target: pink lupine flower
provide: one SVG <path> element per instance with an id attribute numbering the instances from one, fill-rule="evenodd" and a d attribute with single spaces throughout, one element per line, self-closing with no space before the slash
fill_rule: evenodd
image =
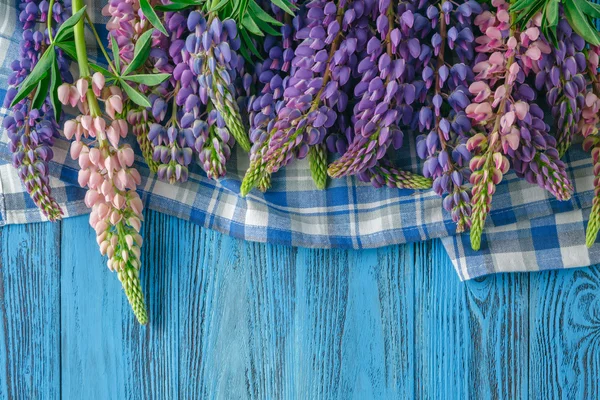
<path id="1" fill-rule="evenodd" d="M 473 205 L 471 237 L 472 248 L 478 249 L 485 218 L 490 209 L 492 196 L 503 175 L 508 169 L 509 157 L 514 164 L 516 172 L 531 182 L 536 182 L 560 199 L 569 198 L 572 188 L 554 146 L 555 142 L 547 130 L 539 129 L 543 124 L 543 112 L 537 107 L 532 109 L 528 104 L 535 96 L 535 91 L 524 82 L 529 74 L 541 71 L 538 63 L 544 55 L 550 53 L 550 47 L 540 34 L 541 19 L 537 15 L 520 33 L 512 26 L 508 3 L 503 0 L 493 0 L 492 4 L 496 7 L 496 12 L 485 12 L 475 18 L 475 22 L 482 34 L 475 39 L 477 52 L 489 55 L 474 66 L 475 82 L 470 85 L 469 90 L 475 97 L 465 111 L 478 134 L 472 137 L 466 145 L 477 155 L 470 161 Z M 520 132 L 528 132 L 523 137 Z M 538 143 L 546 143 L 545 148 Z"/>

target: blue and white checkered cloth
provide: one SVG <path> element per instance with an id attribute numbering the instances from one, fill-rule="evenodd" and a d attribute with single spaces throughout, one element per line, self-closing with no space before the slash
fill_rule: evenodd
<path id="1" fill-rule="evenodd" d="M 318 191 L 314 187 L 306 161 L 296 162 L 273 176 L 273 187 L 265 194 L 254 191 L 244 199 L 239 196 L 240 180 L 248 166 L 248 156 L 241 153 L 234 154 L 228 165 L 229 175 L 217 182 L 207 179 L 199 167 L 192 168 L 188 183 L 172 185 L 159 181 L 151 174 L 140 156 L 135 160 L 143 179 L 139 189 L 146 207 L 246 240 L 296 246 L 327 248 L 371 248 L 442 237 L 443 243 L 461 279 L 465 280 L 496 272 L 529 271 L 586 266 L 600 262 L 600 243 L 590 250 L 585 247 L 585 228 L 593 196 L 593 174 L 590 155 L 582 151 L 577 143 L 566 156 L 569 176 L 575 186 L 575 193 L 570 201 L 558 202 L 537 186 L 533 186 L 509 173 L 498 187 L 482 240 L 481 251 L 475 252 L 470 249 L 468 234 L 457 235 L 449 214 L 442 209 L 441 200 L 433 191 L 414 191 L 385 188 L 377 189 L 351 178 L 330 181 L 327 191 Z M 0 128 L 0 225 L 35 222 L 44 220 L 22 186 L 15 171 L 10 164 L 7 133 Z M 85 191 L 77 185 L 78 166 L 68 155 L 67 140 L 58 140 L 55 147 L 55 156 L 50 169 L 54 195 L 65 211 L 65 218 L 89 212 L 83 201 Z M 0 0 L 0 105 L 6 93 L 10 62 L 17 57 L 21 33 L 14 4 L 7 5 Z M 400 166 L 411 171 L 420 171 L 420 163 L 414 154 L 414 136 L 401 156 Z M 0 109 L 0 126 L 9 110 Z M 97 9 L 91 16 L 101 18 Z"/>

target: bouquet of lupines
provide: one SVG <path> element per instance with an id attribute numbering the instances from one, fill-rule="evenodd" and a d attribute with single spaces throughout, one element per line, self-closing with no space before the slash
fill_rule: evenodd
<path id="1" fill-rule="evenodd" d="M 472 68 L 474 59 L 472 23 L 474 16 L 481 14 L 481 6 L 474 1 L 466 2 L 457 7 L 447 0 L 428 7 L 426 14 L 431 23 L 433 31 L 429 46 L 433 55 L 423 70 L 422 77 L 425 84 L 425 100 L 418 113 L 418 130 L 425 133 L 417 137 L 417 152 L 420 158 L 424 159 L 423 175 L 434 179 L 433 188 L 440 195 L 445 195 L 442 207 L 451 213 L 453 221 L 457 224 L 457 232 L 461 232 L 471 226 L 471 201 L 470 190 L 467 186 L 470 177 L 469 162 L 472 156 L 466 144 L 471 131 L 471 123 L 465 112 L 465 108 L 469 105 L 471 96 L 467 88 L 474 78 Z"/>
<path id="2" fill-rule="evenodd" d="M 152 174 L 173 184 L 186 181 L 195 163 L 213 180 L 226 175 L 226 165 L 236 144 L 249 153 L 250 165 L 240 188 L 242 197 L 255 188 L 265 192 L 271 185 L 271 175 L 296 159 L 308 158 L 308 167 L 318 189 L 325 189 L 328 178 L 353 176 L 376 187 L 432 189 L 443 198 L 441 204 L 456 224 L 457 233 L 470 229 L 472 248 L 480 248 L 483 228 L 497 186 L 510 169 L 526 181 L 544 188 L 558 200 L 568 200 L 573 190 L 561 157 L 579 134 L 584 137 L 583 148 L 590 151 L 594 167 L 596 192 L 586 234 L 587 246 L 594 244 L 600 227 L 600 78 L 598 74 L 600 36 L 590 23 L 600 16 L 600 6 L 584 0 L 494 0 L 490 3 L 473 0 L 331 0 L 250 0 L 242 2 L 223 0 L 107 0 L 104 10 L 109 47 L 107 52 L 81 0 L 22 1 L 19 18 L 24 28 L 19 60 L 14 60 L 5 104 L 14 112 L 3 121 L 9 136 L 14 166 L 35 203 L 51 221 L 63 214 L 51 194 L 48 175 L 54 140 L 62 133 L 71 143 L 71 155 L 80 165 L 79 184 L 88 188 L 85 201 L 91 209 L 90 223 L 95 230 L 101 253 L 107 255 L 109 269 L 116 271 L 139 322 L 148 321 L 139 279 L 143 203 L 136 191 L 142 177 L 134 166 L 135 152 L 124 140 L 131 131 Z M 399 168 L 404 162 L 396 151 L 409 143 L 415 143 L 414 153 L 422 160 L 421 174 Z M 87 59 L 84 26 L 88 26 L 105 61 L 98 66 Z M 80 69 L 76 83 L 68 69 L 73 60 Z M 63 118 L 62 104 L 74 117 Z"/>
<path id="3" fill-rule="evenodd" d="M 19 176 L 34 202 L 50 221 L 61 219 L 62 211 L 51 193 L 49 182 L 49 162 L 53 157 L 52 147 L 57 136 L 61 114 L 60 104 L 56 100 L 56 89 L 62 81 L 71 82 L 72 77 L 69 71 L 69 62 L 62 49 L 52 47 L 45 53 L 56 34 L 58 28 L 70 15 L 70 9 L 63 1 L 44 1 L 24 1 L 20 3 L 21 12 L 19 17 L 24 29 L 20 49 L 20 59 L 14 60 L 11 65 L 13 72 L 7 81 L 11 86 L 5 99 L 4 107 L 8 108 L 13 104 L 13 114 L 4 119 L 3 126 L 7 129 L 10 141 L 10 149 L 13 154 L 12 164 L 18 170 Z M 32 72 L 39 63 L 38 72 L 46 74 L 37 82 L 32 82 Z M 17 87 L 31 85 L 31 93 L 17 92 Z M 46 69 L 50 67 L 51 74 Z"/>

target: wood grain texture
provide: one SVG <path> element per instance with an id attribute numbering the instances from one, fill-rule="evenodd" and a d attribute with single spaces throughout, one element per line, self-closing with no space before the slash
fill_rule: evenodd
<path id="1" fill-rule="evenodd" d="M 244 242 L 170 217 L 150 212 L 145 220 L 142 279 L 151 318 L 148 327 L 137 326 L 118 281 L 97 252 L 95 239 L 85 217 L 69 219 L 60 225 L 42 224 L 0 228 L 0 310 L 3 325 L 0 331 L 0 398 L 126 399 L 221 398 L 289 399 L 322 398 L 326 399 L 533 398 L 600 398 L 600 268 L 526 274 L 501 274 L 461 284 L 439 241 L 361 251 L 301 249 Z"/>
<path id="2" fill-rule="evenodd" d="M 15 226 L 5 229 L 0 229 L 0 316 L 1 320 L 0 335 L 0 398 L 57 398 L 60 394 L 60 358 L 61 354 L 60 339 L 60 246 L 60 225 L 47 223 Z"/>
<path id="3" fill-rule="evenodd" d="M 548 398 L 585 399 L 600 398 L 600 266 L 585 269 L 537 274 L 531 277 L 530 304 L 530 329 L 531 335 L 530 352 L 536 356 L 530 359 L 531 380 L 529 385 L 532 398 Z"/>

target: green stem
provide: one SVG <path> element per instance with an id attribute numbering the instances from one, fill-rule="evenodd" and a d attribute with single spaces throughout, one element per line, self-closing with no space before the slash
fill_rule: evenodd
<path id="1" fill-rule="evenodd" d="M 89 61 L 88 61 L 86 45 L 85 41 L 84 20 L 80 19 L 74 27 L 74 35 L 77 59 L 81 79 L 82 78 L 88 79 L 90 76 Z M 96 96 L 90 86 L 86 94 L 90 110 L 90 114 L 94 117 L 101 115 L 100 108 Z M 83 0 L 72 0 L 72 13 L 74 14 L 83 8 Z"/>
<path id="2" fill-rule="evenodd" d="M 55 0 L 50 0 L 49 5 L 47 20 L 47 23 L 48 37 L 51 44 L 54 41 L 52 31 L 53 6 Z"/>
<path id="3" fill-rule="evenodd" d="M 120 74 L 120 71 L 117 71 L 111 60 L 111 59 L 107 53 L 106 49 L 105 49 L 92 21 L 91 20 L 87 12 L 85 14 L 85 18 L 87 21 L 96 40 L 98 45 L 106 60 L 111 69 L 116 73 L 114 74 Z M 114 55 L 116 57 L 120 55 Z"/>

